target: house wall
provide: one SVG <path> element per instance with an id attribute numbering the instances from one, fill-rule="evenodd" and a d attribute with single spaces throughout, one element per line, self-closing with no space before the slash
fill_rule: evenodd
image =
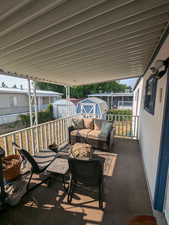
<path id="1" fill-rule="evenodd" d="M 16 94 L 4 93 L 6 94 L 1 93 L 0 96 L 0 108 L 2 108 L 14 106 L 24 106 L 28 105 L 28 99 L 26 95 L 20 94 Z"/>
<path id="2" fill-rule="evenodd" d="M 149 68 L 144 77 L 143 78 L 143 89 L 141 102 L 140 117 L 140 128 L 139 139 L 142 152 L 145 169 L 148 184 L 151 197 L 152 201 L 154 200 L 155 186 L 156 180 L 156 176 L 158 164 L 158 160 L 160 145 L 161 132 L 162 126 L 164 106 L 165 100 L 165 96 L 167 76 L 163 76 L 160 80 L 158 80 L 156 93 L 155 110 L 154 115 L 151 114 L 144 110 L 144 98 L 146 82 L 149 77 L 150 77 L 151 73 L 151 72 L 150 68 Z M 158 59 L 166 59 L 169 55 L 169 37 L 168 37 L 163 44 L 159 52 L 151 66 L 149 66 L 152 67 L 154 62 Z"/>
<path id="3" fill-rule="evenodd" d="M 20 114 L 25 113 L 29 111 L 29 102 L 28 95 L 21 93 L 23 94 L 11 93 L 0 93 L 0 124 L 5 124 L 14 122 L 20 119 L 19 116 Z M 57 98 L 60 98 L 60 94 L 59 96 L 54 96 L 48 97 L 50 96 L 45 96 L 37 97 L 37 101 L 39 105 L 38 106 L 39 111 L 46 109 L 49 103 L 53 103 Z M 34 111 L 34 106 L 33 109 Z"/>

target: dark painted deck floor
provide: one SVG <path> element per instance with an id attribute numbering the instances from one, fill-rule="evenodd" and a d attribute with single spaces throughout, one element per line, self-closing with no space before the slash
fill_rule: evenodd
<path id="1" fill-rule="evenodd" d="M 55 181 L 50 188 L 44 185 L 30 193 L 24 198 L 20 205 L 0 213 L 0 225 L 90 225 L 125 225 L 129 219 L 136 215 L 146 214 L 151 215 L 152 213 L 143 167 L 138 143 L 135 141 L 124 139 L 116 139 L 112 152 L 118 154 L 116 164 L 112 176 L 105 176 L 105 209 L 103 211 L 98 208 L 98 202 L 93 199 L 91 195 L 85 195 L 84 192 L 76 194 L 76 199 L 74 199 L 72 206 L 66 203 L 67 198 L 60 183 Z"/>

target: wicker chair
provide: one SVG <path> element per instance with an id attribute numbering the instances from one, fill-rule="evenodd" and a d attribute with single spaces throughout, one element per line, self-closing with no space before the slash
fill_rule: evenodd
<path id="1" fill-rule="evenodd" d="M 50 156 L 50 161 L 48 157 L 46 157 L 46 162 L 44 164 L 39 162 L 39 164 L 36 160 L 36 157 L 33 157 L 29 152 L 24 149 L 23 149 L 14 142 L 12 144 L 19 153 L 22 158 L 23 162 L 24 160 L 29 162 L 31 166 L 31 172 L 27 185 L 27 191 L 29 191 L 33 189 L 46 181 L 48 179 L 45 179 L 41 182 L 37 184 L 30 188 L 29 187 L 33 174 L 37 174 L 39 175 L 46 170 L 49 165 L 55 160 L 56 156 L 56 154 L 54 154 L 52 158 Z"/>
<path id="2" fill-rule="evenodd" d="M 97 187 L 98 187 L 99 207 L 100 208 L 104 207 L 103 206 L 103 173 L 102 164 L 100 160 L 99 159 L 81 160 L 76 159 L 72 158 L 69 158 L 68 163 L 69 161 L 69 167 L 71 175 L 70 184 L 69 183 L 68 194 L 68 203 L 71 203 L 74 190 L 74 187 L 79 183 L 86 186 Z"/>

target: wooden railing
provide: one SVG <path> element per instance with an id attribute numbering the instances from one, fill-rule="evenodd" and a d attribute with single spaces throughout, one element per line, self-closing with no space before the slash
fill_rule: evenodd
<path id="1" fill-rule="evenodd" d="M 110 121 L 114 121 L 113 125 L 115 128 L 115 135 L 118 136 L 128 137 L 129 138 L 138 139 L 139 121 L 139 116 L 125 115 L 118 115 L 108 114 L 107 116 L 107 120 Z"/>
<path id="2" fill-rule="evenodd" d="M 0 136 L 0 146 L 4 148 L 6 156 L 7 155 L 15 153 L 15 149 L 12 145 L 12 142 L 16 142 L 17 144 L 23 148 L 27 149 L 29 152 L 33 154 L 43 149 L 47 149 L 48 145 L 52 144 L 54 142 L 59 145 L 61 145 L 68 142 L 68 130 L 67 128 L 71 125 L 72 117 L 66 117 L 68 118 L 64 118 L 55 120 L 41 124 L 16 131 L 5 134 Z"/>
<path id="3" fill-rule="evenodd" d="M 72 123 L 72 119 L 73 117 L 94 118 L 98 117 L 92 114 L 88 115 L 76 115 L 72 117 L 63 118 L 62 118 L 41 124 L 16 131 L 5 134 L 0 136 L 0 146 L 4 148 L 6 156 L 7 155 L 15 153 L 15 149 L 12 145 L 12 142 L 16 142 L 21 147 L 26 149 L 33 154 L 43 149 L 47 149 L 49 145 L 54 142 L 59 145 L 68 144 L 68 128 Z M 113 125 L 115 128 L 115 136 L 120 136 L 137 139 L 138 137 L 139 116 L 125 115 L 115 115 L 109 114 L 106 119 L 109 121 L 113 121 Z"/>

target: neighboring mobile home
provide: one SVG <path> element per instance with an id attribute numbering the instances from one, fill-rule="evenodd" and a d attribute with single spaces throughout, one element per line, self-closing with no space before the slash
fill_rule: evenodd
<path id="1" fill-rule="evenodd" d="M 132 109 L 133 98 L 133 94 L 132 92 L 116 93 L 110 92 L 108 93 L 103 93 L 89 94 L 88 97 L 97 97 L 102 99 L 107 102 L 107 103 L 109 107 L 109 109 L 113 108 L 120 109 Z"/>
<path id="2" fill-rule="evenodd" d="M 18 115 L 24 113 L 29 112 L 29 103 L 28 90 L 24 90 L 13 88 L 0 88 L 0 124 L 3 124 L 13 122 L 17 120 L 18 120 Z M 37 101 L 37 105 L 38 111 L 41 111 L 47 108 L 48 104 L 52 103 L 57 100 L 62 98 L 62 94 L 60 93 L 55 92 L 51 91 L 47 91 L 37 90 L 36 93 Z M 34 110 L 34 109 L 35 108 L 31 109 Z"/>

